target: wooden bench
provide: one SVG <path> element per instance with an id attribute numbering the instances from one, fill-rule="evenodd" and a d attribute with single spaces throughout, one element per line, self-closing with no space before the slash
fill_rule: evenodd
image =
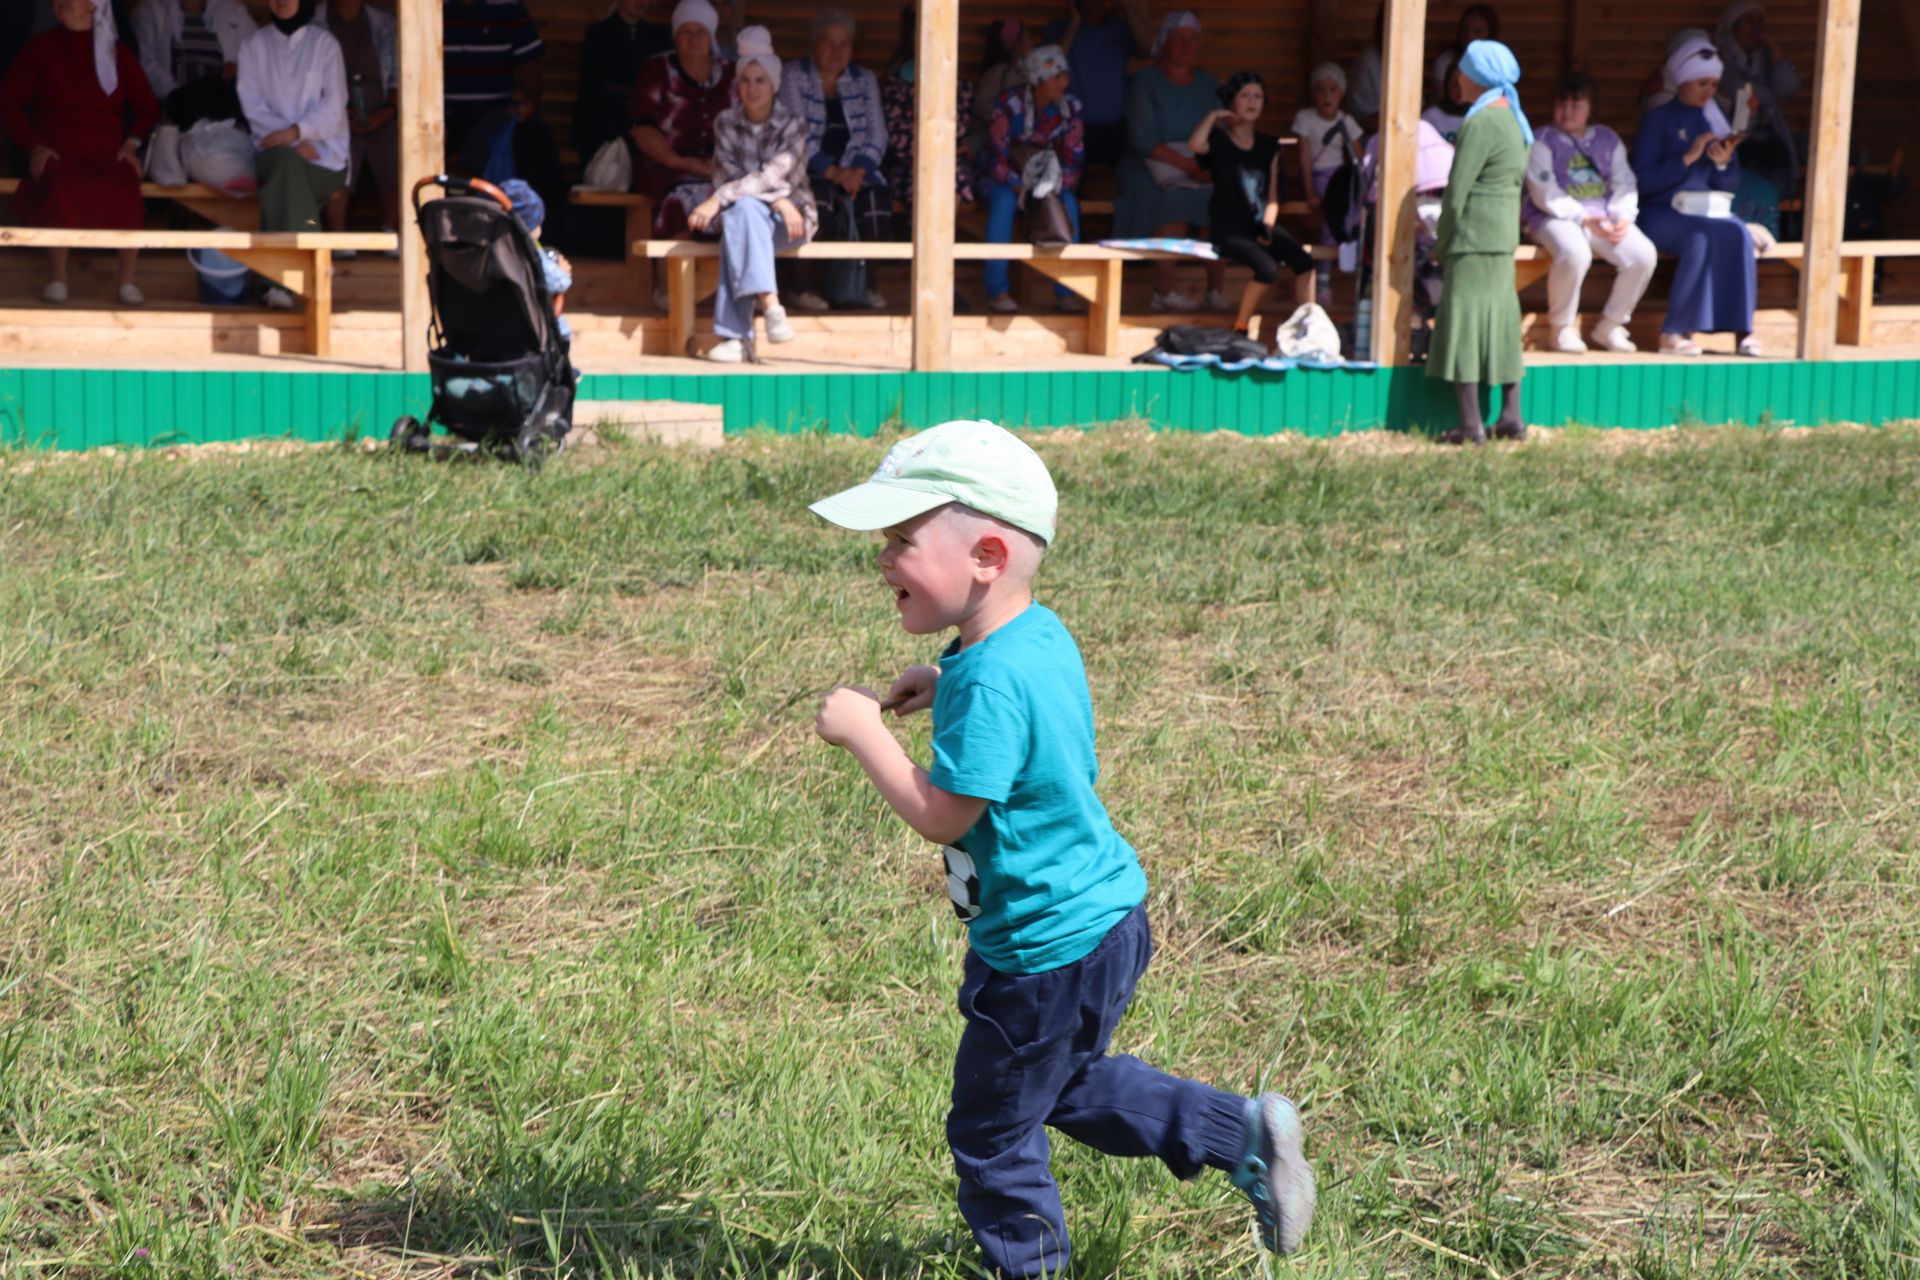
<path id="1" fill-rule="evenodd" d="M 213 231 L 127 231 L 0 227 L 0 247 L 35 248 L 173 250 L 211 249 L 221 251 L 305 300 L 307 348 L 313 356 L 330 357 L 332 346 L 332 253 L 337 250 L 382 251 L 398 248 L 398 236 L 392 232 L 344 233 Z"/>
<path id="2" fill-rule="evenodd" d="M 600 190 L 577 186 L 569 193 L 569 204 L 580 207 L 605 207 L 625 209 L 625 259 L 636 299 L 648 300 L 652 293 L 652 260 L 638 247 L 650 240 L 654 210 L 652 198 L 642 193 Z"/>
<path id="3" fill-rule="evenodd" d="M 1086 346 L 1090 355 L 1118 354 L 1122 269 L 1127 262 L 1166 261 L 1201 263 L 1205 259 L 1166 251 L 1131 250 L 1076 244 L 1052 251 L 1029 244 L 964 242 L 953 245 L 955 262 L 1020 261 L 1089 302 Z M 637 243 L 634 251 L 662 261 L 667 274 L 669 350 L 684 353 L 694 332 L 696 303 L 717 289 L 720 245 L 713 241 L 677 240 Z M 815 242 L 779 251 L 780 258 L 911 261 L 914 247 L 908 242 Z M 1334 246 L 1312 246 L 1314 257 L 1330 260 L 1337 256 Z"/>
<path id="4" fill-rule="evenodd" d="M 143 182 L 140 186 L 142 197 L 148 200 L 170 200 L 218 225 L 227 225 L 243 232 L 258 229 L 260 215 L 258 201 L 254 196 L 232 196 L 214 187 L 194 183 L 172 186 Z M 13 195 L 22 181 L 17 178 L 0 178 L 0 195 Z"/>

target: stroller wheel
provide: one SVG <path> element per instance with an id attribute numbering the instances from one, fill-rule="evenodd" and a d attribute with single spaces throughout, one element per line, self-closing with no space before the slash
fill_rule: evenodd
<path id="1" fill-rule="evenodd" d="M 396 420 L 390 434 L 390 447 L 400 449 L 406 452 L 425 452 L 429 447 L 430 433 L 417 419 L 410 415 L 405 415 Z"/>
<path id="2" fill-rule="evenodd" d="M 539 425 L 530 425 L 519 434 L 514 443 L 514 452 L 521 464 L 531 470 L 538 471 L 562 451 L 564 440 L 551 434 Z"/>

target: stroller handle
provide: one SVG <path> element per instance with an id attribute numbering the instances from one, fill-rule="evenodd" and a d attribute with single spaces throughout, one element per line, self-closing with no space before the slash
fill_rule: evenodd
<path id="1" fill-rule="evenodd" d="M 508 213 L 512 213 L 512 202 L 499 187 L 481 178 L 455 178 L 443 173 L 420 178 L 415 184 L 410 198 L 417 216 L 419 211 L 422 191 L 429 186 L 443 187 L 450 195 L 463 195 L 472 192 L 488 196 L 498 203 Z"/>

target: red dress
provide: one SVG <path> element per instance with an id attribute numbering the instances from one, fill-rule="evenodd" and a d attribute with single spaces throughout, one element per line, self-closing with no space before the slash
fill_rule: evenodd
<path id="1" fill-rule="evenodd" d="M 21 225 L 81 229 L 138 229 L 145 223 L 139 172 L 115 155 L 128 137 L 145 138 L 157 124 L 160 109 L 134 54 L 123 42 L 116 45 L 119 84 L 113 96 L 101 92 L 93 63 L 93 32 L 54 27 L 28 41 L 0 82 L 0 125 L 24 153 L 44 144 L 59 154 L 48 162 L 40 180 L 23 180 L 14 197 L 14 210 Z"/>

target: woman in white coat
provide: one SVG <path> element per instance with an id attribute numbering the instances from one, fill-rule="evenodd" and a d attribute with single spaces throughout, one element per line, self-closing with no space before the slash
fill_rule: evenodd
<path id="1" fill-rule="evenodd" d="M 320 213 L 327 200 L 344 185 L 349 156 L 347 93 L 342 52 L 333 35 L 313 22 L 316 0 L 269 0 L 273 21 L 254 35 L 242 49 L 237 88 L 258 152 L 257 164 L 262 231 L 319 231 Z"/>

